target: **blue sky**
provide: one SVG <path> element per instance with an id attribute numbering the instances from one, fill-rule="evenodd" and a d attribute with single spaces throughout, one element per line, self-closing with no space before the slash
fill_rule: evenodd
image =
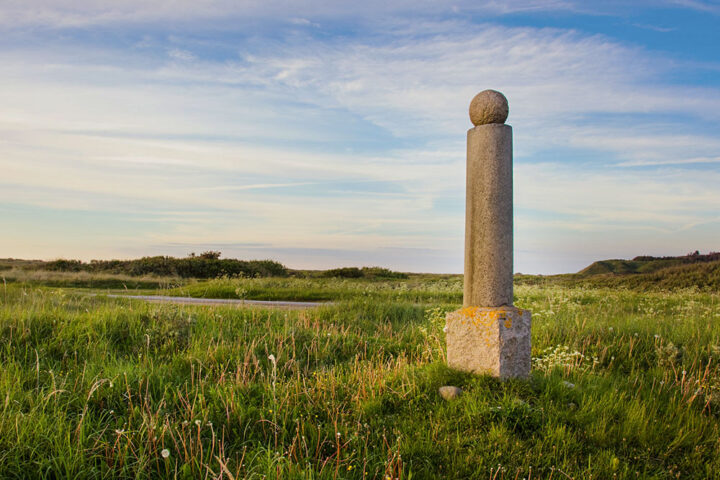
<path id="1" fill-rule="evenodd" d="M 295 268 L 380 265 L 404 271 L 461 273 L 463 251 L 465 134 L 470 125 L 466 110 L 474 94 L 489 87 L 508 96 L 515 143 L 515 271 L 530 273 L 573 272 L 598 259 L 720 250 L 720 1 L 587 2 L 529 0 L 440 2 L 436 1 L 211 1 L 5 0 L 0 9 L 0 258 L 121 258 L 220 249 L 226 257 L 273 258 Z"/>

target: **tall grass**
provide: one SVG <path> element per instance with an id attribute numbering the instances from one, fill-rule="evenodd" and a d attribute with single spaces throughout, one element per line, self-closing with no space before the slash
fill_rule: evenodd
<path id="1" fill-rule="evenodd" d="M 420 276 L 414 276 L 408 280 L 376 280 L 329 278 L 324 279 L 314 278 L 220 278 L 208 281 L 196 282 L 163 292 L 170 295 L 209 298 L 229 298 L 263 300 L 326 301 L 332 300 L 369 299 L 376 301 L 394 301 L 427 303 L 431 302 L 448 303 L 462 302 L 462 276 L 431 278 Z"/>
<path id="2" fill-rule="evenodd" d="M 443 313 L 458 306 L 459 285 L 408 283 L 405 291 L 392 282 L 350 283 L 322 279 L 309 284 L 274 284 L 267 280 L 241 281 L 242 288 L 271 291 L 273 285 L 322 293 L 340 302 L 317 309 L 298 311 L 162 305 L 86 296 L 8 283 L 0 298 L 0 478 L 402 478 L 470 478 L 493 479 L 538 478 L 716 478 L 720 473 L 720 297 L 690 292 L 642 294 L 598 289 L 520 286 L 516 289 L 517 304 L 533 311 L 533 373 L 530 381 L 502 381 L 449 370 L 444 363 Z M 442 401 L 436 390 L 445 383 L 463 387 L 464 394 L 453 402 Z"/>
<path id="3" fill-rule="evenodd" d="M 141 289 L 169 289 L 174 288 L 189 282 L 179 277 L 165 276 L 167 277 L 149 275 L 137 276 L 103 273 L 96 273 L 83 271 L 77 272 L 69 272 L 14 268 L 0 271 L 0 281 L 14 283 L 51 287 L 82 288 L 109 289 L 136 290 Z"/>

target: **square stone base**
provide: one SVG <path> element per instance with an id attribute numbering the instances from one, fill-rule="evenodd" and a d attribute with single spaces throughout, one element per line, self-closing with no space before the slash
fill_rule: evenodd
<path id="1" fill-rule="evenodd" d="M 528 377 L 531 369 L 531 312 L 513 307 L 474 307 L 470 306 L 447 314 L 446 320 L 447 361 L 450 367 L 479 374 L 488 374 L 501 378 Z"/>

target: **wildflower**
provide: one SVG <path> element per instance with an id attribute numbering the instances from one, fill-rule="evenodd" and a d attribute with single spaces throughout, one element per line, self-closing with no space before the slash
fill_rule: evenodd
<path id="1" fill-rule="evenodd" d="M 170 453 L 168 449 L 163 449 L 161 452 L 161 456 L 164 458 L 168 458 L 170 455 Z"/>
<path id="2" fill-rule="evenodd" d="M 115 432 L 117 435 L 123 435 L 125 432 L 125 430 L 123 429 L 116 429 Z"/>
<path id="3" fill-rule="evenodd" d="M 660 337 L 660 335 L 659 334 L 655 334 L 654 337 L 655 339 L 659 339 Z"/>
<path id="4" fill-rule="evenodd" d="M 198 427 L 201 426 L 201 421 L 199 420 L 195 420 L 195 423 Z"/>
<path id="5" fill-rule="evenodd" d="M 272 354 L 271 353 L 268 357 L 268 358 L 274 366 L 276 363 L 276 359 L 274 355 Z"/>

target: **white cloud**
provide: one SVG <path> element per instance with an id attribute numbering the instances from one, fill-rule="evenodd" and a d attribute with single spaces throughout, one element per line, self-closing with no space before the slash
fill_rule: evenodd
<path id="1" fill-rule="evenodd" d="M 644 0 L 638 0 L 631 3 L 614 1 L 600 2 L 588 2 L 569 0 L 461 0 L 450 3 L 431 0 L 397 0 L 390 2 L 382 0 L 368 0 L 361 2 L 349 0 L 337 0 L 330 2 L 323 0 L 306 0 L 302 2 L 290 2 L 282 0 L 207 0 L 203 1 L 179 0 L 149 2 L 144 0 L 34 0 L 30 3 L 25 0 L 5 0 L 0 7 L 0 24 L 17 27 L 26 25 L 71 28 L 99 25 L 125 24 L 155 22 L 184 22 L 256 20 L 286 19 L 300 26 L 316 26 L 315 19 L 330 20 L 341 18 L 359 20 L 376 20 L 391 16 L 425 16 L 434 15 L 461 16 L 469 14 L 496 16 L 519 13 L 564 12 L 600 15 L 621 15 L 629 10 L 640 8 L 680 8 L 715 14 L 720 13 L 720 5 L 713 1 L 685 0 L 667 0 L 660 2 Z"/>
<path id="2" fill-rule="evenodd" d="M 181 36 L 155 46 L 147 40 L 142 50 L 56 46 L 49 50 L 10 49 L 0 54 L 0 184 L 0 200 L 47 208 L 157 216 L 173 227 L 145 231 L 144 245 L 247 242 L 268 243 L 274 248 L 341 248 L 366 252 L 389 247 L 445 252 L 445 260 L 462 247 L 464 148 L 467 103 L 478 90 L 489 86 L 504 91 L 510 99 L 517 157 L 518 249 L 550 255 L 572 250 L 568 242 L 599 252 L 613 252 L 603 242 L 634 253 L 633 246 L 652 243 L 657 250 L 677 246 L 680 233 L 705 228 L 695 239 L 706 246 L 717 232 L 718 172 L 712 169 L 700 175 L 678 168 L 690 163 L 712 166 L 717 162 L 720 143 L 714 135 L 695 133 L 692 122 L 716 125 L 720 120 L 720 97 L 717 90 L 658 84 L 655 79 L 678 67 L 675 63 L 603 38 L 556 30 L 473 25 L 457 21 L 394 22 L 390 33 L 328 41 L 300 35 L 247 49 L 235 60 L 213 60 L 196 53 Z M 574 164 L 570 157 L 580 150 L 603 159 Z M 661 118 L 650 123 L 618 124 L 617 117 Z M 549 151 L 564 161 L 537 164 L 536 157 Z M 374 149 L 361 149 L 377 137 L 384 139 Z M 456 211 L 437 207 L 444 202 L 459 206 Z M 382 182 L 388 192 L 367 187 Z M 655 166 L 637 172 L 628 166 Z M 114 16 L 129 15 L 122 5 Z M 353 187 L 335 187 L 353 181 Z"/>
<path id="3" fill-rule="evenodd" d="M 642 167 L 664 165 L 682 165 L 705 164 L 709 164 L 720 163 L 720 157 L 697 157 L 685 158 L 679 157 L 674 159 L 654 160 L 638 160 L 618 163 L 617 166 L 626 167 Z"/>
<path id="4" fill-rule="evenodd" d="M 190 61 L 195 60 L 196 57 L 190 51 L 175 48 L 168 50 L 168 56 L 171 58 L 182 61 Z"/>
<path id="5" fill-rule="evenodd" d="M 208 0 L 200 2 L 192 0 L 177 0 L 162 2 L 150 2 L 143 0 L 124 0 L 120 2 L 112 0 L 35 0 L 30 4 L 24 0 L 5 0 L 0 8 L 0 24 L 13 25 L 45 25 L 57 27 L 74 27 L 91 25 L 156 21 L 188 21 L 271 18 L 286 18 L 302 25 L 307 18 L 366 17 L 381 18 L 386 15 L 421 12 L 425 14 L 476 12 L 499 15 L 517 12 L 576 10 L 575 2 L 558 0 L 507 0 L 499 2 L 493 0 L 477 1 L 465 0 L 448 4 L 431 0 L 398 0 L 391 2 L 379 0 L 369 0 L 362 2 L 343 0 L 329 2 L 322 0 L 308 0 L 301 2 L 289 2 L 281 0 Z"/>

